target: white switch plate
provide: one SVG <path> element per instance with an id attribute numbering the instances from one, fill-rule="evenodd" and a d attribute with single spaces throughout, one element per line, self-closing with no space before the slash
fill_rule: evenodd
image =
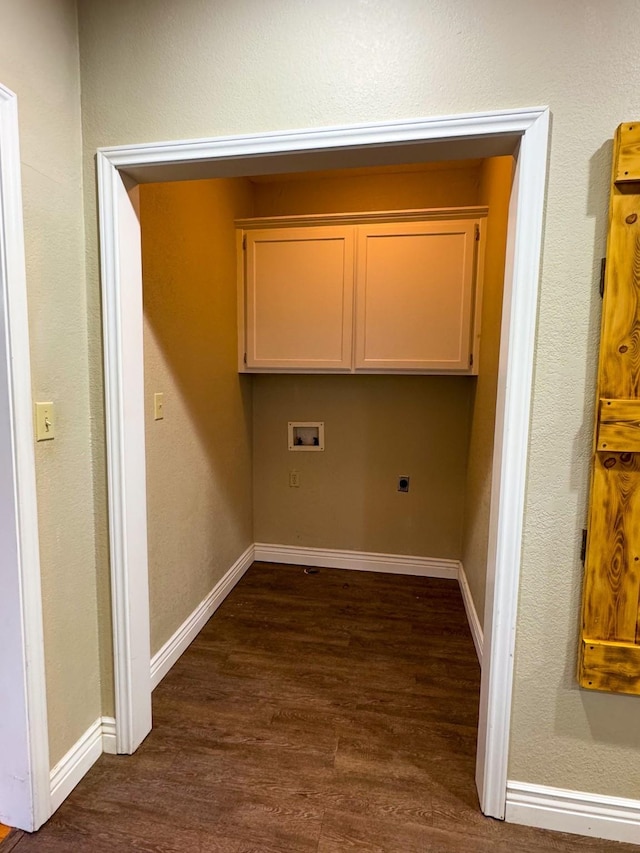
<path id="1" fill-rule="evenodd" d="M 36 402 L 35 407 L 36 437 L 36 441 L 41 441 L 50 440 L 55 438 L 55 407 L 53 402 Z"/>
<path id="2" fill-rule="evenodd" d="M 154 394 L 154 420 L 160 420 L 164 418 L 164 396 L 162 392 L 158 392 Z"/>

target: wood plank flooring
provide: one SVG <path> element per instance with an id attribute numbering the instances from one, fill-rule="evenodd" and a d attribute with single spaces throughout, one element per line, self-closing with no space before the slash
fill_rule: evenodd
<path id="1" fill-rule="evenodd" d="M 473 780 L 480 673 L 456 582 L 450 581 L 324 569 L 308 575 L 299 567 L 255 563 L 154 693 L 154 730 L 134 756 L 103 756 L 66 802 L 38 833 L 19 837 L 14 853 L 103 853 L 121 851 L 220 853 L 415 853 L 606 853 L 640 851 L 640 847 L 541 831 L 491 820 L 480 814 Z"/>

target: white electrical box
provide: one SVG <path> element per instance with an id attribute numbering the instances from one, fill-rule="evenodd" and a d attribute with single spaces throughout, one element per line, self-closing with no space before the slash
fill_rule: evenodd
<path id="1" fill-rule="evenodd" d="M 324 422 L 288 422 L 288 447 L 290 451 L 324 451 Z"/>

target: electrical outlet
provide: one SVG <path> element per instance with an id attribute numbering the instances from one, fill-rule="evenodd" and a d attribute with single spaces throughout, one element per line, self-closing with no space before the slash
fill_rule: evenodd
<path id="1" fill-rule="evenodd" d="M 298 471 L 293 470 L 289 472 L 289 486 L 297 489 L 300 485 L 300 476 Z"/>
<path id="2" fill-rule="evenodd" d="M 410 477 L 407 475 L 400 475 L 398 478 L 398 492 L 408 492 L 410 483 Z"/>

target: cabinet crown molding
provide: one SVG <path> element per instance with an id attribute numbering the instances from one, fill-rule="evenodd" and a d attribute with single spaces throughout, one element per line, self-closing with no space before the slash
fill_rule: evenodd
<path id="1" fill-rule="evenodd" d="M 247 230 L 273 228 L 352 224 L 365 223 L 369 224 L 382 223 L 467 219 L 488 217 L 489 206 L 471 206 L 469 207 L 457 207 L 380 211 L 350 212 L 338 213 L 251 218 L 234 220 L 236 228 Z"/>

